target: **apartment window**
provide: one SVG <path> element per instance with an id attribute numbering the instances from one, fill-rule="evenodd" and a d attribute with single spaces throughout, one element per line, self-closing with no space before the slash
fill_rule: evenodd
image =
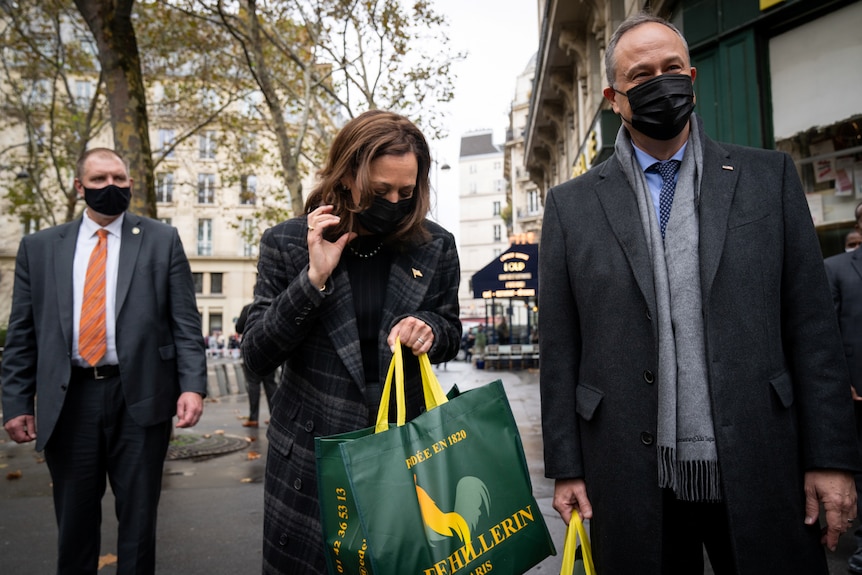
<path id="1" fill-rule="evenodd" d="M 220 333 L 223 331 L 223 314 L 219 313 L 211 312 L 209 315 L 209 321 L 210 333 L 213 334 L 217 332 Z"/>
<path id="2" fill-rule="evenodd" d="M 493 168 L 494 170 L 498 170 L 502 169 L 502 163 L 499 161 L 495 161 L 493 164 Z"/>
<path id="3" fill-rule="evenodd" d="M 75 99 L 78 106 L 84 108 L 88 108 L 92 97 L 93 87 L 91 82 L 83 80 L 79 80 L 75 82 Z"/>
<path id="4" fill-rule="evenodd" d="M 212 255 L 212 219 L 199 219 L 198 225 L 197 256 L 208 256 Z"/>
<path id="5" fill-rule="evenodd" d="M 243 256 L 248 257 L 256 255 L 256 245 L 253 240 L 254 234 L 254 221 L 251 219 L 245 219 L 242 223 L 242 230 L 241 234 L 243 245 Z"/>
<path id="6" fill-rule="evenodd" d="M 500 215 L 501 211 L 501 202 L 499 201 L 494 201 L 493 204 L 493 215 L 496 216 Z"/>
<path id="7" fill-rule="evenodd" d="M 212 130 L 203 131 L 199 136 L 199 157 L 202 159 L 215 159 L 216 155 L 216 132 Z"/>
<path id="8" fill-rule="evenodd" d="M 471 181 L 469 185 L 469 190 L 471 194 L 473 194 L 477 193 L 477 184 L 475 181 Z"/>
<path id="9" fill-rule="evenodd" d="M 161 217 L 163 218 L 158 218 L 158 222 L 159 221 L 167 225 L 172 225 L 172 218 L 168 217 Z"/>
<path id="10" fill-rule="evenodd" d="M 257 151 L 257 142 L 256 133 L 250 132 L 241 135 L 239 144 L 240 148 L 240 153 L 243 155 L 248 155 L 253 153 Z"/>
<path id="11" fill-rule="evenodd" d="M 505 180 L 501 179 L 497 179 L 496 181 L 495 179 L 495 191 L 497 192 L 501 192 L 505 191 Z"/>
<path id="12" fill-rule="evenodd" d="M 257 179 L 255 175 L 245 175 L 241 177 L 241 181 L 240 204 L 245 205 L 254 205 L 256 201 L 257 183 Z"/>
<path id="13" fill-rule="evenodd" d="M 222 289 L 223 275 L 222 273 L 210 273 L 210 294 L 221 294 L 223 293 Z"/>
<path id="14" fill-rule="evenodd" d="M 156 175 L 156 202 L 169 203 L 173 201 L 174 177 L 174 173 L 160 173 Z"/>
<path id="15" fill-rule="evenodd" d="M 502 253 L 502 250 L 498 248 L 494 248 L 493 253 L 494 251 L 494 258 L 498 258 Z"/>
<path id="16" fill-rule="evenodd" d="M 193 276 L 194 286 L 196 294 L 203 294 L 203 273 L 196 272 L 192 274 Z"/>
<path id="17" fill-rule="evenodd" d="M 174 158 L 175 154 L 174 150 L 170 150 L 170 152 L 165 152 L 174 144 L 175 136 L 175 131 L 172 129 L 160 129 L 158 134 L 159 138 L 159 148 L 163 153 L 165 158 Z"/>
<path id="18" fill-rule="evenodd" d="M 539 212 L 539 199 L 538 190 L 532 190 L 527 193 L 528 213 L 533 214 Z"/>
<path id="19" fill-rule="evenodd" d="M 476 164 L 471 164 L 469 167 L 469 173 L 472 174 L 473 174 L 477 173 L 477 168 Z"/>
<path id="20" fill-rule="evenodd" d="M 22 235 L 28 235 L 36 232 L 40 230 L 41 226 L 41 221 L 39 218 L 27 217 L 22 218 Z"/>
<path id="21" fill-rule="evenodd" d="M 198 175 L 198 204 L 214 204 L 215 182 L 215 175 L 203 173 Z"/>
<path id="22" fill-rule="evenodd" d="M 501 225 L 499 224 L 494 224 L 493 229 L 493 240 L 496 241 L 500 241 L 501 239 Z"/>

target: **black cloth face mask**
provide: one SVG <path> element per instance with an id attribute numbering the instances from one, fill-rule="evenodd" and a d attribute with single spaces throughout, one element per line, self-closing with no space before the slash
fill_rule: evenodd
<path id="1" fill-rule="evenodd" d="M 647 136 L 656 140 L 670 140 L 679 134 L 688 122 L 695 105 L 692 81 L 690 76 L 682 74 L 664 74 L 655 77 L 631 89 L 626 93 L 614 90 L 628 98 L 632 113 L 630 124 L 637 130 Z"/>
<path id="2" fill-rule="evenodd" d="M 112 184 L 102 188 L 97 189 L 84 187 L 84 196 L 85 202 L 89 208 L 102 215 L 111 216 L 119 215 L 129 208 L 131 196 L 131 187 L 120 187 Z"/>
<path id="3" fill-rule="evenodd" d="M 377 196 L 370 207 L 363 211 L 357 214 L 360 223 L 366 230 L 374 234 L 381 235 L 388 235 L 395 231 L 407 215 L 409 215 L 413 207 L 413 197 L 403 199 L 393 203 L 380 196 Z"/>

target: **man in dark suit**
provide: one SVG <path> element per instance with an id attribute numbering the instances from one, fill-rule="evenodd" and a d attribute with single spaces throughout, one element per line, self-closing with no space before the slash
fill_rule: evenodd
<path id="1" fill-rule="evenodd" d="M 820 539 L 832 550 L 856 513 L 852 474 L 860 468 L 848 379 L 816 235 L 794 164 L 787 154 L 716 143 L 704 134 L 701 121 L 693 115 L 695 70 L 690 64 L 687 44 L 679 31 L 666 21 L 643 13 L 622 23 L 605 50 L 608 86 L 603 95 L 623 121 L 612 157 L 582 176 L 549 191 L 544 212 L 540 265 L 540 286 L 542 347 L 541 384 L 546 475 L 556 480 L 554 506 L 566 522 L 575 512 L 590 520 L 595 566 L 602 573 L 702 573 L 704 546 L 716 574 L 826 574 L 827 567 Z M 825 529 L 821 534 L 819 504 L 824 507 Z"/>
<path id="2" fill-rule="evenodd" d="M 838 319 L 844 346 L 844 352 L 850 372 L 852 396 L 854 400 L 856 419 L 856 437 L 862 447 L 862 251 L 855 248 L 847 248 L 847 252 L 827 258 L 824 262 Z M 862 575 L 862 524 L 856 528 L 857 550 L 848 561 L 848 570 L 852 573 Z M 857 511 L 862 505 L 862 475 L 858 474 L 855 476 L 857 499 Z M 856 224 L 854 233 L 862 233 L 862 202 L 855 209 Z"/>
<path id="3" fill-rule="evenodd" d="M 115 498 L 119 525 L 117 573 L 154 573 L 155 565 L 156 515 L 173 414 L 178 416 L 177 427 L 193 427 L 201 416 L 206 385 L 205 355 L 190 268 L 176 229 L 153 220 L 126 213 L 133 185 L 125 161 L 111 149 L 99 148 L 84 152 L 76 167 L 75 188 L 88 205 L 80 219 L 22 238 L 17 257 L 13 300 L 2 367 L 2 399 L 5 429 L 15 442 L 36 441 L 36 451 L 43 451 L 52 476 L 55 510 L 59 529 L 58 574 L 96 572 L 100 546 L 101 500 L 109 478 Z"/>

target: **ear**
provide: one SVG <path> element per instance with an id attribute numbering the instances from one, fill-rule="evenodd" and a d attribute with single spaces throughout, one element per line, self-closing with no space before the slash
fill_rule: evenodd
<path id="1" fill-rule="evenodd" d="M 617 93 L 612 87 L 608 86 L 603 91 L 603 95 L 606 100 L 611 104 L 612 108 L 615 113 L 619 114 L 618 106 L 615 100 Z"/>
<path id="2" fill-rule="evenodd" d="M 78 198 L 83 198 L 84 196 L 84 189 L 83 185 L 79 179 L 75 177 L 73 184 L 75 189 L 77 193 Z"/>

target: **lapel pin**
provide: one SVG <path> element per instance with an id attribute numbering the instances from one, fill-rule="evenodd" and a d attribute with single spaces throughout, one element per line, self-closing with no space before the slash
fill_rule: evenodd
<path id="1" fill-rule="evenodd" d="M 135 226 L 137 227 L 133 227 L 132 230 L 131 229 L 133 235 L 138 235 L 140 232 L 141 231 L 139 227 Z"/>
<path id="2" fill-rule="evenodd" d="M 411 268 L 413 275 L 414 279 L 423 277 L 423 275 L 420 270 L 419 270 L 415 268 Z"/>
<path id="3" fill-rule="evenodd" d="M 732 171 L 734 170 L 734 167 L 729 165 L 722 165 L 722 169 Z"/>

